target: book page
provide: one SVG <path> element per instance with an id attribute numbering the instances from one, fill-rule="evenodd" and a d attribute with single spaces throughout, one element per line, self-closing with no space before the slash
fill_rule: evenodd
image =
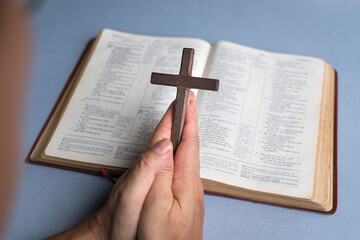
<path id="1" fill-rule="evenodd" d="M 307 57 L 266 52 L 223 41 L 214 45 L 205 75 L 207 77 L 220 79 L 219 92 L 209 92 L 201 91 L 198 95 L 201 172 L 201 177 L 248 189 L 305 198 L 309 198 L 312 192 L 314 175 L 314 168 L 322 86 L 324 74 L 324 62 L 319 59 Z"/>
<path id="2" fill-rule="evenodd" d="M 175 38 L 152 37 L 123 33 L 111 30 L 104 30 L 89 61 L 78 85 L 45 151 L 45 155 L 110 166 L 123 167 L 130 167 L 135 159 L 143 152 L 156 126 L 170 104 L 176 98 L 176 87 L 154 85 L 150 83 L 151 71 L 172 74 L 179 74 L 182 51 L 184 47 L 195 48 L 195 54 L 193 69 L 193 76 L 202 77 L 211 47 L 209 43 L 197 39 Z"/>

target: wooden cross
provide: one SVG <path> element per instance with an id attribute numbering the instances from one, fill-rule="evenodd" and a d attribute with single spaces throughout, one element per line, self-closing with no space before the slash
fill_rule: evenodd
<path id="1" fill-rule="evenodd" d="M 212 90 L 217 91 L 219 87 L 219 80 L 215 79 L 205 78 L 192 77 L 192 70 L 194 55 L 194 49 L 190 48 L 184 48 L 183 50 L 180 70 L 179 75 L 166 74 L 153 72 L 151 76 L 151 84 L 157 84 L 171 86 L 177 86 L 177 93 L 175 103 L 173 122 L 172 128 L 171 139 L 173 144 L 174 154 L 181 140 L 183 128 L 184 126 L 190 88 L 193 88 L 207 90 Z"/>

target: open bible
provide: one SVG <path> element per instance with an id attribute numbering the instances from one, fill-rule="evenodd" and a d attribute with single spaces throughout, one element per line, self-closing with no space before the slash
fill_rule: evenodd
<path id="1" fill-rule="evenodd" d="M 119 175 L 132 165 L 136 159 L 144 150 L 157 124 L 176 95 L 176 88 L 150 84 L 151 71 L 178 74 L 183 47 L 194 48 L 196 53 L 193 68 L 193 76 L 220 79 L 219 92 L 195 91 L 198 106 L 200 146 L 201 176 L 205 191 L 209 193 L 291 207 L 329 213 L 335 212 L 336 206 L 336 72 L 324 60 L 309 57 L 268 52 L 225 41 L 220 41 L 212 45 L 200 39 L 156 37 L 131 34 L 105 29 L 97 37 L 87 48 L 70 78 L 29 155 L 26 161 L 100 174 L 103 167 L 113 175 Z"/>

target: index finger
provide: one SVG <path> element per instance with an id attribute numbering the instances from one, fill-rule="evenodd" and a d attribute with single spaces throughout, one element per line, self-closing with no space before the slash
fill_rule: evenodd
<path id="1" fill-rule="evenodd" d="M 151 138 L 147 147 L 147 148 L 151 147 L 157 142 L 165 138 L 170 139 L 171 137 L 171 130 L 172 126 L 173 116 L 174 101 L 173 101 L 168 108 L 163 117 L 156 128 Z"/>
<path id="2" fill-rule="evenodd" d="M 174 177 L 180 176 L 182 178 L 189 178 L 191 179 L 200 177 L 199 176 L 200 169 L 199 152 L 198 122 L 197 107 L 195 102 L 195 98 L 193 93 L 190 94 L 193 95 L 189 97 L 190 101 L 187 110 L 186 118 L 181 141 L 176 152 L 175 157 L 175 170 Z"/>

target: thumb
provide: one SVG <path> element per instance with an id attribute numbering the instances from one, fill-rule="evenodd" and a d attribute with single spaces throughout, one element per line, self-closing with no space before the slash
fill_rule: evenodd
<path id="1" fill-rule="evenodd" d="M 147 195 L 152 185 L 157 174 L 164 168 L 167 163 L 172 157 L 172 142 L 168 139 L 164 139 L 159 141 L 141 155 L 139 157 L 134 167 L 131 168 L 128 177 L 127 185 L 125 190 L 128 198 L 134 205 L 140 207 L 140 211 Z"/>
<path id="2" fill-rule="evenodd" d="M 145 200 L 157 174 L 162 170 L 172 157 L 172 145 L 169 139 L 164 139 L 154 144 L 151 148 L 147 149 L 138 159 L 135 165 L 117 181 L 109 198 L 109 203 L 107 204 L 109 211 L 109 216 L 116 216 L 115 220 L 116 227 L 112 229 L 112 233 L 115 236 L 120 236 L 120 239 L 135 239 L 136 237 L 137 228 L 140 216 Z M 114 214 L 114 206 L 116 210 Z"/>

